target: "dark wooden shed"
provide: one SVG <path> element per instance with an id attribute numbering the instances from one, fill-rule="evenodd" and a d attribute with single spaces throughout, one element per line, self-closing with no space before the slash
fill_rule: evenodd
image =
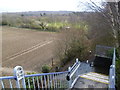
<path id="1" fill-rule="evenodd" d="M 95 57 L 94 62 L 94 66 L 101 67 L 109 68 L 112 63 L 113 52 L 114 48 L 112 47 L 105 46 L 97 45 L 96 48 Z"/>

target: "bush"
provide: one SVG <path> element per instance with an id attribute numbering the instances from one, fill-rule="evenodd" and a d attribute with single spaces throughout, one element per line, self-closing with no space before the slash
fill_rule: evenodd
<path id="1" fill-rule="evenodd" d="M 46 65 L 42 66 L 42 72 L 45 73 L 49 73 L 50 71 L 50 67 Z"/>
<path id="2" fill-rule="evenodd" d="M 118 48 L 117 51 L 117 55 L 116 53 L 117 58 L 116 65 L 116 84 L 117 90 L 120 90 L 120 59 L 118 51 Z"/>
<path id="3" fill-rule="evenodd" d="M 60 35 L 61 40 L 58 41 L 57 49 L 56 50 L 56 54 L 60 60 L 61 66 L 63 66 L 70 61 L 75 60 L 73 59 L 78 58 L 82 61 L 87 60 L 85 59 L 89 56 L 86 56 L 86 54 L 89 50 L 90 45 L 90 41 L 88 39 L 85 35 L 85 34 L 84 30 L 74 29 L 68 29 L 70 30 L 61 31 L 61 37 Z"/>
<path id="4" fill-rule="evenodd" d="M 117 85 L 116 85 L 118 90 L 120 90 L 120 60 L 119 58 L 116 62 L 116 81 Z"/>
<path id="5" fill-rule="evenodd" d="M 4 20 L 2 21 L 2 25 L 8 25 L 8 22 Z"/>
<path id="6" fill-rule="evenodd" d="M 113 56 L 114 49 L 111 49 L 107 51 L 106 54 L 107 56 L 112 58 Z"/>
<path id="7" fill-rule="evenodd" d="M 25 77 L 26 87 L 27 88 L 29 88 L 29 84 L 30 82 L 30 88 L 34 89 L 32 88 L 34 88 L 33 82 L 33 78 L 31 77 L 27 77 L 26 79 Z M 35 72 L 31 73 L 27 73 L 27 75 L 36 74 Z M 36 77 L 34 79 L 36 82 Z M 29 83 L 28 82 L 29 79 Z"/>

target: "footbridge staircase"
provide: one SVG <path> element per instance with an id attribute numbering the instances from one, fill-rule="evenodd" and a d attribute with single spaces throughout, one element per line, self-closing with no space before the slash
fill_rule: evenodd
<path id="1" fill-rule="evenodd" d="M 77 58 L 76 61 L 71 67 L 68 67 L 68 70 L 63 72 L 57 72 L 47 73 L 33 74 L 29 75 L 25 75 L 23 68 L 20 66 L 16 66 L 14 69 L 14 75 L 12 76 L 4 76 L 0 77 L 0 88 L 3 88 L 1 89 L 6 90 L 8 88 L 13 90 L 14 88 L 21 89 L 21 88 L 27 90 L 25 89 L 36 90 L 49 89 L 56 90 L 61 88 L 62 89 L 67 89 L 84 88 L 100 88 L 109 89 L 113 89 L 115 90 L 115 63 L 116 59 L 115 48 L 114 49 L 112 58 L 112 62 L 109 68 L 108 73 L 109 74 L 102 73 L 102 70 L 105 70 L 105 67 L 102 67 L 101 73 L 98 69 L 100 68 L 96 68 L 97 66 L 95 65 L 94 67 L 94 62 L 80 62 Z M 106 71 L 107 73 L 107 70 Z"/>

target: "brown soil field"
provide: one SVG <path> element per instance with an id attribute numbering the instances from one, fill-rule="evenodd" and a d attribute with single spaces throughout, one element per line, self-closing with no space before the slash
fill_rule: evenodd
<path id="1" fill-rule="evenodd" d="M 46 65 L 51 65 L 52 61 L 52 57 L 53 59 L 55 56 L 54 52 L 55 46 L 55 41 L 57 40 L 58 36 L 58 34 L 53 32 L 45 32 L 33 30 L 17 28 L 13 27 L 2 27 L 2 68 L 4 73 L 7 73 L 7 71 L 12 70 L 15 66 L 19 66 L 19 65 L 23 67 L 25 71 L 30 71 L 41 72 L 41 69 L 42 65 L 48 64 Z"/>

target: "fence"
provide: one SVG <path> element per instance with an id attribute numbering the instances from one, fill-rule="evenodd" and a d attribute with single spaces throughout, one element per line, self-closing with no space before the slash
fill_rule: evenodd
<path id="1" fill-rule="evenodd" d="M 29 89 L 33 89 L 35 90 L 41 88 L 72 88 L 76 81 L 79 73 L 78 70 L 80 66 L 80 60 L 79 62 L 77 58 L 75 64 L 71 67 L 69 67 L 68 71 L 62 72 L 47 73 L 35 74 L 28 75 L 24 75 L 24 71 L 22 67 L 20 66 L 16 66 L 14 69 L 14 76 L 10 76 L 0 77 L 0 80 L 1 84 L 0 84 L 3 90 L 6 88 L 12 88 L 10 89 L 17 88 L 24 88 L 25 90 L 29 88 Z M 69 80 L 67 79 L 69 76 Z"/>
<path id="2" fill-rule="evenodd" d="M 78 76 L 80 75 L 79 71 L 80 71 L 79 69 L 81 64 L 80 61 L 79 62 L 77 58 L 76 61 L 73 66 L 69 67 L 68 70 L 68 71 L 61 72 L 45 73 L 38 74 L 24 75 L 24 71 L 22 67 L 20 66 L 16 66 L 14 69 L 14 76 L 8 76 L 0 77 L 0 88 L 1 86 L 3 90 L 5 90 L 7 88 L 12 88 L 10 89 L 16 88 L 21 89 L 19 88 L 24 88 L 25 90 L 28 89 L 32 89 L 36 90 L 41 88 L 42 89 L 46 88 L 50 88 L 54 90 L 54 89 L 59 88 L 73 88 L 74 85 L 79 77 Z M 114 50 L 112 64 L 110 67 L 109 76 L 109 89 L 115 89 L 115 62 L 116 58 L 115 51 L 115 47 Z"/>
<path id="3" fill-rule="evenodd" d="M 110 90 L 111 88 L 115 90 L 115 71 L 116 73 L 115 68 L 116 55 L 115 52 L 116 54 L 115 49 L 114 47 L 114 50 L 113 56 L 112 65 L 110 66 L 109 77 L 109 86 Z"/>
<path id="4" fill-rule="evenodd" d="M 79 59 L 76 59 L 76 63 L 71 67 L 68 68 L 68 72 L 69 70 L 67 77 L 66 77 L 69 83 L 69 87 L 72 88 L 73 88 L 73 87 L 75 83 L 79 77 L 80 72 L 79 74 L 80 63 L 81 64 L 78 60 Z"/>

